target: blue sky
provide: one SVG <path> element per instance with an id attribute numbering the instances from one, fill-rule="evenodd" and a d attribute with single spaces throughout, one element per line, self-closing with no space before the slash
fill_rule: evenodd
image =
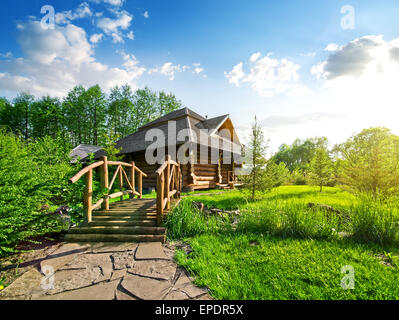
<path id="1" fill-rule="evenodd" d="M 241 136 L 246 136 L 255 114 L 263 125 L 273 151 L 283 142 L 291 143 L 294 139 L 325 135 L 334 143 L 342 141 L 365 127 L 381 125 L 389 127 L 394 133 L 399 134 L 397 122 L 397 89 L 393 84 L 399 77 L 399 34 L 398 26 L 399 4 L 395 1 L 341 1 L 323 0 L 319 1 L 215 0 L 180 0 L 158 1 L 109 0 L 65 1 L 43 0 L 3 0 L 0 15 L 0 96 L 13 97 L 20 91 L 28 91 L 38 96 L 48 94 L 62 96 L 77 83 L 87 86 L 99 83 L 107 92 L 112 86 L 128 82 L 135 88 L 148 86 L 156 90 L 171 91 L 189 107 L 202 114 L 212 116 L 229 113 Z M 45 4 L 55 8 L 55 29 L 45 30 L 39 25 L 43 15 L 40 11 Z M 352 28 L 342 27 L 342 18 L 347 22 L 353 22 Z M 342 7 L 349 5 L 354 11 L 341 12 Z"/>

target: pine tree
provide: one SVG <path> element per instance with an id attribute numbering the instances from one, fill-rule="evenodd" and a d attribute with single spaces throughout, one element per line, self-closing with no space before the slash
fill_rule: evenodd
<path id="1" fill-rule="evenodd" d="M 333 169 L 332 162 L 326 149 L 321 147 L 321 148 L 316 149 L 315 154 L 310 164 L 310 168 L 309 177 L 311 182 L 316 185 L 320 186 L 320 192 L 322 192 L 322 188 L 329 182 L 332 177 Z"/>
<path id="2" fill-rule="evenodd" d="M 264 134 L 256 118 L 252 127 L 249 144 L 246 148 L 244 155 L 248 162 L 250 172 L 241 178 L 244 184 L 243 190 L 249 192 L 251 200 L 255 201 L 258 193 L 263 193 L 269 191 L 273 186 L 272 176 L 267 174 L 267 166 L 266 153 L 268 146 L 264 139 Z"/>

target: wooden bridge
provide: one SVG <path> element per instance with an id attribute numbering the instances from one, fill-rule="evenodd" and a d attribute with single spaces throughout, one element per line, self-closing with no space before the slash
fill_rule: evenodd
<path id="1" fill-rule="evenodd" d="M 128 163 L 116 161 L 108 161 L 106 156 L 101 160 L 86 167 L 70 179 L 70 183 L 75 183 L 83 177 L 85 178 L 85 188 L 83 204 L 84 208 L 84 224 L 71 228 L 66 236 L 65 240 L 69 242 L 130 242 L 165 241 L 166 231 L 161 225 L 165 214 L 170 210 L 172 201 L 180 201 L 182 178 L 180 164 L 172 160 L 168 155 L 167 159 L 156 172 L 157 178 L 157 199 L 142 199 L 142 191 L 143 179 L 148 176 L 136 166 L 134 162 Z M 101 189 L 108 192 L 93 205 L 93 171 L 99 172 Z M 119 183 L 119 191 L 109 195 L 117 179 Z M 117 167 L 110 182 L 109 173 L 111 166 Z M 120 198 L 120 201 L 111 203 L 111 199 Z M 130 200 L 123 200 L 126 195 L 130 196 Z"/>

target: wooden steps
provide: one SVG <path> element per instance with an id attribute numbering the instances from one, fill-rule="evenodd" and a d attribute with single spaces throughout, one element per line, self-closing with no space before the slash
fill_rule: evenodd
<path id="1" fill-rule="evenodd" d="M 113 203 L 108 211 L 101 210 L 93 211 L 92 222 L 77 227 L 71 228 L 64 239 L 69 242 L 160 242 L 165 242 L 166 232 L 166 228 L 158 227 L 157 222 L 156 204 L 154 199 L 134 199 Z"/>

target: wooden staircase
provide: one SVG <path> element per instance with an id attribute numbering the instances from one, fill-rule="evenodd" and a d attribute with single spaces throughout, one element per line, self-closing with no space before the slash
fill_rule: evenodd
<path id="1" fill-rule="evenodd" d="M 103 210 L 93 211 L 92 216 L 92 221 L 77 227 L 71 228 L 65 239 L 68 242 L 160 242 L 165 242 L 166 233 L 166 229 L 162 227 L 158 227 L 157 220 L 156 199 L 132 199 L 113 203 L 107 211 Z"/>
<path id="2" fill-rule="evenodd" d="M 110 161 L 104 156 L 102 160 L 87 166 L 70 179 L 69 183 L 76 183 L 80 178 L 85 177 L 85 189 L 83 202 L 85 223 L 79 226 L 70 229 L 64 240 L 70 242 L 165 242 L 166 234 L 166 229 L 160 226 L 165 214 L 170 210 L 172 199 L 180 200 L 182 175 L 180 165 L 171 159 L 169 154 L 166 160 L 156 172 L 157 178 L 157 199 L 142 199 L 142 179 L 148 176 L 136 166 L 134 162 L 128 163 L 117 161 Z M 119 191 L 105 196 L 93 204 L 93 170 L 100 170 L 101 187 L 111 193 L 112 187 L 119 176 Z M 109 166 L 118 166 L 110 181 L 109 177 Z M 113 203 L 109 200 L 120 197 L 120 201 Z M 130 200 L 124 200 L 124 195 L 130 195 Z"/>

